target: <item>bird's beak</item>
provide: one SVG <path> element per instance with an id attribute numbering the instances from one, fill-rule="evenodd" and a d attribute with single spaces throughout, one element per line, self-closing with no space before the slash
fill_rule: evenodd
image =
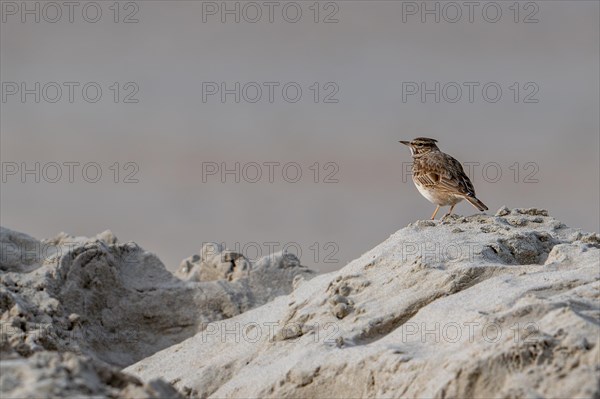
<path id="1" fill-rule="evenodd" d="M 401 143 L 405 145 L 410 146 L 410 142 L 408 141 L 398 141 Z"/>

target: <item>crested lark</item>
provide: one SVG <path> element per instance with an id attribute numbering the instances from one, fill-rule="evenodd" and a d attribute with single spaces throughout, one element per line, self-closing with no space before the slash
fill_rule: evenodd
<path id="1" fill-rule="evenodd" d="M 451 214 L 456 204 L 465 199 L 471 203 L 474 207 L 481 211 L 489 209 L 475 195 L 474 187 L 464 171 L 461 163 L 449 155 L 440 151 L 436 144 L 437 140 L 429 138 L 419 137 L 410 141 L 399 141 L 409 147 L 413 158 L 413 166 L 412 171 L 413 181 L 420 193 L 431 202 L 437 206 L 430 220 L 434 220 L 440 206 L 451 206 L 446 216 Z"/>

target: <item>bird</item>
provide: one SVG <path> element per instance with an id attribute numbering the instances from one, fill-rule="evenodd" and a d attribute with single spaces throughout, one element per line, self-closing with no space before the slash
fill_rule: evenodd
<path id="1" fill-rule="evenodd" d="M 437 206 L 431 218 L 433 221 L 441 206 L 450 206 L 450 211 L 443 217 L 450 216 L 456 204 L 465 199 L 480 211 L 489 210 L 487 206 L 476 197 L 473 185 L 463 169 L 461 163 L 451 156 L 443 152 L 438 148 L 436 139 L 422 137 L 418 137 L 410 141 L 398 141 L 409 147 L 413 158 L 412 177 L 414 183 L 419 192 L 428 200 Z"/>

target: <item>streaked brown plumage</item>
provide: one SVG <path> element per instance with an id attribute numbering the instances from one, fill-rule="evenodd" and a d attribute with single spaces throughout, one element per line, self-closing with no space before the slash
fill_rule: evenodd
<path id="1" fill-rule="evenodd" d="M 456 204 L 465 199 L 480 211 L 489 209 L 476 197 L 473 185 L 465 173 L 460 162 L 449 155 L 440 151 L 436 144 L 437 140 L 423 137 L 419 137 L 411 141 L 399 141 L 411 149 L 413 160 L 413 181 L 421 194 L 431 202 L 438 205 L 431 218 L 433 220 L 441 206 L 451 206 L 447 215 L 451 214 Z"/>

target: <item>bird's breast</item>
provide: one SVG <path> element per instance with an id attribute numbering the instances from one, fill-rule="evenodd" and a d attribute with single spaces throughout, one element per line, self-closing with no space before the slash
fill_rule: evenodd
<path id="1" fill-rule="evenodd" d="M 416 180 L 413 179 L 415 185 L 418 190 L 426 199 L 432 203 L 437 205 L 444 206 L 454 205 L 461 201 L 463 198 L 447 192 L 439 190 L 433 187 L 428 187 L 421 184 Z"/>

